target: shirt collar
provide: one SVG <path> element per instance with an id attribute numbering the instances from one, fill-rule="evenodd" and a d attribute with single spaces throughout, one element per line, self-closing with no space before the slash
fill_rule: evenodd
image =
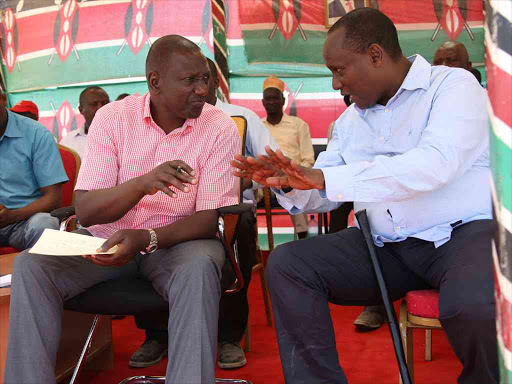
<path id="1" fill-rule="evenodd" d="M 150 93 L 148 92 L 145 96 L 144 103 L 143 120 L 153 124 L 165 135 L 165 133 L 152 118 L 150 106 Z M 192 129 L 195 124 L 196 119 L 186 119 L 182 126 L 172 131 L 170 134 L 175 133 L 182 132 L 188 129 Z M 203 110 L 209 104 L 205 103 Z"/>
<path id="2" fill-rule="evenodd" d="M 291 121 L 291 119 L 289 115 L 284 112 L 283 111 L 283 116 L 280 122 L 275 125 L 278 125 L 284 123 L 290 123 Z M 268 122 L 267 116 L 265 116 L 265 121 Z M 269 123 L 269 124 L 273 125 L 270 123 Z"/>
<path id="3" fill-rule="evenodd" d="M 144 97 L 144 103 L 143 118 L 144 120 L 149 119 L 154 122 L 151 115 L 150 104 L 150 95 L 148 91 Z"/>
<path id="4" fill-rule="evenodd" d="M 402 84 L 394 96 L 388 101 L 388 105 L 404 90 L 411 90 L 422 89 L 427 90 L 430 86 L 431 66 L 421 55 L 417 54 L 407 58 L 412 64 Z M 354 104 L 355 109 L 362 117 L 369 110 L 373 108 L 361 109 Z"/>
<path id="5" fill-rule="evenodd" d="M 8 121 L 6 130 L 4 134 L 5 137 L 12 137 L 10 138 L 19 137 L 23 137 L 23 133 L 19 126 L 18 121 L 18 116 L 14 113 L 6 109 L 7 111 L 8 117 Z"/>
<path id="6" fill-rule="evenodd" d="M 426 90 L 430 87 L 431 65 L 420 55 L 409 56 L 408 59 L 412 64 L 412 65 L 397 94 L 401 89 L 410 90 L 422 89 Z"/>
<path id="7" fill-rule="evenodd" d="M 77 135 L 78 136 L 87 136 L 87 134 L 85 132 L 85 124 L 78 130 Z"/>

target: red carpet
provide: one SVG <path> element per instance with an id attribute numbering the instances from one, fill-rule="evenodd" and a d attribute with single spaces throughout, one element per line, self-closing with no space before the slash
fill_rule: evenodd
<path id="1" fill-rule="evenodd" d="M 398 384 L 398 372 L 391 340 L 387 326 L 370 333 L 355 333 L 352 323 L 361 311 L 361 307 L 342 307 L 332 305 L 332 312 L 341 364 L 344 368 L 350 384 Z M 217 369 L 217 377 L 228 378 L 242 378 L 251 381 L 255 384 L 284 384 L 274 328 L 266 326 L 259 274 L 255 274 L 251 283 L 250 292 L 251 317 L 250 321 L 251 331 L 252 351 L 247 353 L 247 365 L 241 369 L 230 371 Z M 129 356 L 143 343 L 144 335 L 135 325 L 132 317 L 121 320 L 115 320 L 113 324 L 115 363 L 115 370 L 98 372 L 84 371 L 78 384 L 117 384 L 126 377 L 138 375 L 165 375 L 166 359 L 155 367 L 144 369 L 132 369 L 128 367 Z M 424 362 L 424 346 L 425 334 L 423 330 L 416 330 L 414 347 L 415 353 L 415 384 L 442 384 L 455 383 L 461 366 L 451 349 L 444 334 L 440 331 L 433 332 L 432 362 Z"/>

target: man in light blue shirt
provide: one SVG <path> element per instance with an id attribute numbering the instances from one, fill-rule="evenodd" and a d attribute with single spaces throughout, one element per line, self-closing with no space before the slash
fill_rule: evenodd
<path id="1" fill-rule="evenodd" d="M 412 290 L 436 288 L 440 290 L 439 319 L 456 354 L 463 365 L 458 384 L 499 383 L 496 338 L 491 240 L 493 232 L 489 181 L 488 124 L 485 95 L 472 74 L 465 70 L 431 66 L 419 55 L 406 59 L 401 52 L 396 29 L 390 19 L 378 10 L 365 7 L 348 13 L 329 30 L 323 50 L 326 65 L 333 73 L 333 88 L 350 97 L 354 103 L 336 122 L 333 138 L 312 169 L 303 168 L 277 151 L 267 150 L 268 156 L 258 159 L 237 156 L 233 164 L 240 170 L 234 173 L 281 189 L 278 202 L 291 212 L 330 211 L 345 201 L 354 201 L 355 210 L 366 209 L 391 299 L 396 300 Z M 344 305 L 375 305 L 382 301 L 364 238 L 358 228 L 350 228 L 334 234 L 286 244 L 277 248 L 270 257 L 267 272 L 273 305 L 280 351 L 286 383 L 322 383 L 343 384 L 347 382 L 339 363 L 328 303 Z"/>
<path id="2" fill-rule="evenodd" d="M 41 235 L 45 228 L 58 229 L 58 220 L 50 216 L 48 212 L 60 206 L 61 192 L 61 183 L 68 181 L 57 147 L 51 134 L 46 128 L 36 121 L 9 111 L 5 107 L 0 107 L 0 246 L 10 246 L 21 250 L 32 247 Z"/>

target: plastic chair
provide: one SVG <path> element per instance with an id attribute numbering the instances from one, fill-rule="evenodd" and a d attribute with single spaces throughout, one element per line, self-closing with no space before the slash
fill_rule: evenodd
<path id="1" fill-rule="evenodd" d="M 441 325 L 438 319 L 439 315 L 438 303 L 439 293 L 437 290 L 420 290 L 418 291 L 412 291 L 408 292 L 400 307 L 400 317 L 399 324 L 402 341 L 406 356 L 407 364 L 411 378 L 414 382 L 413 339 L 413 329 L 418 328 L 426 330 L 425 354 L 425 361 L 432 361 L 431 347 L 432 348 L 431 330 L 442 329 Z"/>

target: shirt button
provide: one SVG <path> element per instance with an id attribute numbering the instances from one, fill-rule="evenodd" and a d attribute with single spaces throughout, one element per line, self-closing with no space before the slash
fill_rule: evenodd
<path id="1" fill-rule="evenodd" d="M 389 109 L 386 108 L 384 111 L 387 113 L 388 111 L 389 113 Z"/>
<path id="2" fill-rule="evenodd" d="M 401 229 L 400 225 L 399 227 L 398 225 L 396 228 L 396 231 L 400 231 Z"/>
<path id="3" fill-rule="evenodd" d="M 383 136 L 382 135 L 379 139 L 381 140 L 379 141 L 384 141 L 385 137 Z"/>
<path id="4" fill-rule="evenodd" d="M 340 201 L 343 197 L 343 196 L 340 192 L 337 196 L 339 200 L 340 198 Z"/>

